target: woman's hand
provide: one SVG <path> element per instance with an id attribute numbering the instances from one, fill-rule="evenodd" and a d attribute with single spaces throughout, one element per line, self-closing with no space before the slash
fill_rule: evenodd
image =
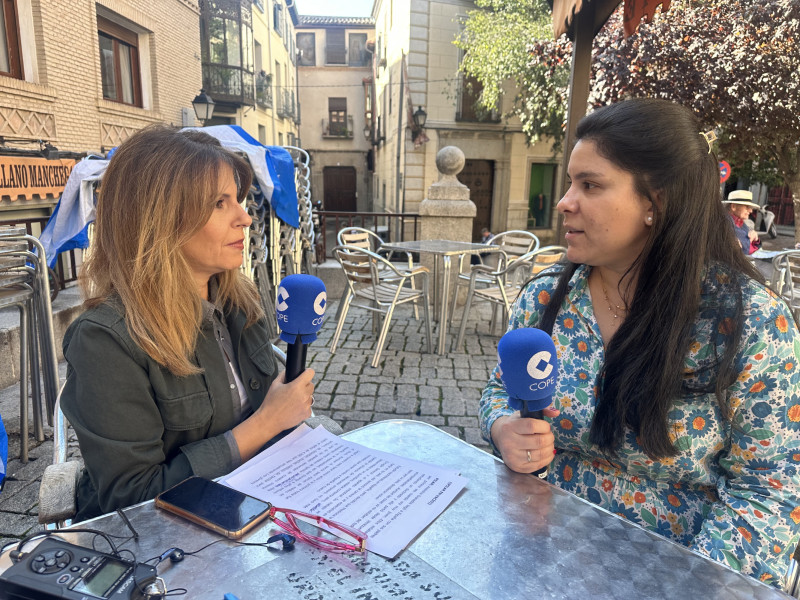
<path id="1" fill-rule="evenodd" d="M 247 461 L 267 442 L 280 432 L 298 425 L 311 416 L 311 406 L 314 387 L 312 380 L 315 374 L 314 369 L 305 369 L 293 382 L 285 383 L 285 371 L 280 373 L 272 383 L 261 406 L 247 419 L 233 428 L 232 432 L 237 443 L 242 460 Z"/>
<path id="2" fill-rule="evenodd" d="M 491 436 L 495 446 L 499 449 L 504 462 L 511 470 L 522 473 L 531 473 L 548 466 L 555 456 L 554 438 L 550 424 L 546 421 L 529 418 L 521 418 L 518 411 L 512 415 L 500 417 L 493 424 L 491 430 Z M 553 408 L 547 408 L 543 410 L 543 415 L 553 418 L 559 415 L 560 411 Z"/>

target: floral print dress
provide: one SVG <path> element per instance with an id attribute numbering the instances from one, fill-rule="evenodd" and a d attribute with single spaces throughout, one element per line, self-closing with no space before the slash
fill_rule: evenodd
<path id="1" fill-rule="evenodd" d="M 557 453 L 549 470 L 548 481 L 654 532 L 779 588 L 800 534 L 800 507 L 798 503 L 800 447 L 800 337 L 786 303 L 752 279 L 743 288 L 744 327 L 734 366 L 740 376 L 727 392 L 733 418 L 724 421 L 714 393 L 693 393 L 677 398 L 669 414 L 670 436 L 680 454 L 654 461 L 643 452 L 630 430 L 612 464 L 589 441 L 589 431 L 595 409 L 597 380 L 604 358 L 604 348 L 586 283 L 591 268 L 581 264 L 571 279 L 569 289 L 555 322 L 552 335 L 560 362 L 559 377 L 552 405 L 562 413 L 551 421 Z M 714 373 L 715 344 L 720 342 L 718 310 L 733 303 L 718 284 L 723 275 L 712 267 L 705 278 L 699 313 L 685 367 L 685 383 L 708 384 Z M 544 276 L 528 284 L 510 314 L 510 328 L 535 327 L 556 283 L 556 276 Z M 479 415 L 484 438 L 491 443 L 490 428 L 498 417 L 514 413 L 507 405 L 507 395 L 495 368 L 482 395 Z"/>

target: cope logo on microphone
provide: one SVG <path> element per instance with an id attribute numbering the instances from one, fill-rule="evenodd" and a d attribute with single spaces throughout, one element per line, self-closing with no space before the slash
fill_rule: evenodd
<path id="1" fill-rule="evenodd" d="M 287 291 L 284 287 L 280 286 L 277 297 L 278 301 L 276 308 L 279 311 L 286 311 L 289 307 L 285 300 L 289 299 L 289 295 Z"/>
<path id="2" fill-rule="evenodd" d="M 529 376 L 536 381 L 529 386 L 529 389 L 533 391 L 546 389 L 550 386 L 555 385 L 555 377 L 553 365 L 551 364 L 552 354 L 547 351 L 540 351 L 532 356 L 527 363 L 526 369 Z"/>
<path id="3" fill-rule="evenodd" d="M 325 313 L 327 296 L 325 291 L 321 291 L 315 299 L 313 307 L 316 314 L 321 316 Z"/>
<path id="4" fill-rule="evenodd" d="M 530 376 L 535 379 L 544 379 L 548 377 L 554 368 L 550 362 L 552 356 L 550 352 L 546 351 L 540 351 L 532 356 L 527 363 L 527 371 Z"/>

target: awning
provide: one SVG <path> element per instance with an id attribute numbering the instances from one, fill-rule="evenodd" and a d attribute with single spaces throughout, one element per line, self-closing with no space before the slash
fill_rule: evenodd
<path id="1" fill-rule="evenodd" d="M 587 4 L 595 4 L 593 35 L 596 35 L 619 4 L 621 0 L 553 0 L 553 27 L 555 40 L 565 32 L 570 39 L 574 39 L 574 18 L 583 8 Z M 668 10 L 671 0 L 624 0 L 624 14 L 623 18 L 625 37 L 632 35 L 643 18 L 652 19 L 658 5 L 662 4 L 662 12 Z"/>

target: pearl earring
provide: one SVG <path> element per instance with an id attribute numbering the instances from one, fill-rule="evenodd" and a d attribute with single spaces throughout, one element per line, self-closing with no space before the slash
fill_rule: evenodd
<path id="1" fill-rule="evenodd" d="M 652 224 L 653 220 L 653 217 L 651 216 L 647 216 L 646 220 L 647 224 Z"/>

